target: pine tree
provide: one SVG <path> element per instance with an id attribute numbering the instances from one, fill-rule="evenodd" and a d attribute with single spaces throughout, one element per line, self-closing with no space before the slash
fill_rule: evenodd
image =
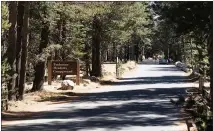
<path id="1" fill-rule="evenodd" d="M 22 45 L 21 49 L 22 47 L 21 56 L 21 64 L 20 75 L 19 90 L 18 99 L 21 100 L 23 99 L 24 89 L 25 89 L 26 75 L 27 59 L 28 46 L 29 34 L 28 30 L 29 26 L 29 14 L 30 2 L 25 2 L 24 5 L 24 9 L 23 26 L 21 34 L 22 32 Z"/>
<path id="2" fill-rule="evenodd" d="M 6 53 L 9 65 L 10 65 L 9 76 L 11 76 L 11 77 L 8 83 L 8 92 L 9 90 L 8 99 L 11 100 L 16 100 L 16 88 L 15 90 L 16 84 L 16 76 L 17 78 L 16 69 L 16 27 L 17 15 L 16 17 L 17 9 L 17 2 L 9 2 L 9 21 L 10 25 L 9 32 L 8 43 L 9 45 Z"/>
<path id="3" fill-rule="evenodd" d="M 42 23 L 41 32 L 41 36 L 40 34 L 41 39 L 39 47 L 39 52 L 38 52 L 39 54 L 43 53 L 43 51 L 47 46 L 49 42 L 49 33 L 50 33 L 49 29 L 50 23 L 47 19 L 48 15 L 47 12 L 48 12 L 47 10 L 48 8 L 46 4 L 49 4 L 47 3 L 43 3 L 42 8 L 43 6 L 41 13 L 43 14 Z M 33 83 L 32 91 L 36 91 L 43 90 L 44 78 L 45 71 L 46 65 L 46 60 L 40 61 L 42 60 L 38 61 L 35 67 L 35 77 Z"/>

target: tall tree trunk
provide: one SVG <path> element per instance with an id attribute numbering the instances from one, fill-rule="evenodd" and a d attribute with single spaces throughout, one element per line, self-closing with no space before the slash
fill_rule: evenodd
<path id="1" fill-rule="evenodd" d="M 44 79 L 45 69 L 46 61 L 41 61 L 37 63 L 35 69 L 35 77 L 33 83 L 32 91 L 38 91 L 43 89 L 43 85 L 45 80 Z M 42 50 L 47 47 L 47 46 L 49 42 L 49 22 L 47 21 L 43 21 L 42 24 L 43 25 L 41 31 L 41 39 L 39 49 L 39 53 L 42 53 Z M 46 11 L 44 11 L 45 17 L 46 19 Z"/>
<path id="2" fill-rule="evenodd" d="M 92 26 L 93 30 L 92 43 L 92 75 L 98 77 L 100 77 L 102 75 L 101 72 L 101 61 L 100 52 L 101 36 L 101 21 L 99 17 L 100 16 L 95 15 L 93 19 L 93 28 Z"/>
<path id="3" fill-rule="evenodd" d="M 130 60 L 130 47 L 131 46 L 127 45 L 127 61 Z"/>
<path id="4" fill-rule="evenodd" d="M 128 60 L 128 47 L 127 46 L 129 45 L 125 45 L 124 48 L 124 59 L 126 63 Z"/>
<path id="5" fill-rule="evenodd" d="M 190 51 L 191 55 L 190 53 L 191 57 L 190 60 L 191 58 L 190 64 L 191 62 L 192 69 L 194 69 L 193 60 L 193 44 L 192 46 L 193 42 L 192 44 L 192 38 L 190 38 Z"/>
<path id="6" fill-rule="evenodd" d="M 66 26 L 66 21 L 64 18 L 62 21 L 62 39 L 61 44 L 63 47 L 66 41 L 66 29 L 67 31 Z M 61 57 L 63 61 L 64 61 L 66 57 L 65 51 L 63 48 L 61 52 Z M 66 75 L 63 75 L 61 76 L 62 80 L 65 80 Z"/>
<path id="7" fill-rule="evenodd" d="M 62 38 L 62 22 L 61 17 L 57 22 L 57 31 L 58 29 L 57 36 L 57 44 L 61 44 Z M 53 59 L 58 60 L 60 59 L 59 50 L 55 50 L 55 58 Z"/>
<path id="8" fill-rule="evenodd" d="M 109 61 L 109 46 L 106 53 L 106 61 Z"/>
<path id="9" fill-rule="evenodd" d="M 22 32 L 23 24 L 24 8 L 24 3 L 26 2 L 20 1 L 18 3 L 17 13 L 18 11 L 17 18 L 17 39 L 16 46 L 17 44 L 16 48 L 17 46 L 16 51 L 16 70 L 17 74 L 16 81 L 16 88 L 20 87 L 19 86 L 20 79 L 21 63 L 21 53 L 22 49 L 21 51 L 22 43 Z"/>
<path id="10" fill-rule="evenodd" d="M 186 62 L 186 56 L 185 43 L 184 37 L 183 35 L 181 39 L 182 49 L 182 57 L 183 55 L 182 59 L 185 64 Z"/>
<path id="11" fill-rule="evenodd" d="M 144 51 L 144 44 L 142 47 L 142 62 L 144 59 L 143 55 L 144 56 L 145 56 Z"/>
<path id="12" fill-rule="evenodd" d="M 90 54 L 89 42 L 85 42 L 85 52 L 86 52 L 84 56 L 86 69 L 86 76 L 89 76 L 90 70 L 90 58 L 89 54 Z"/>
<path id="13" fill-rule="evenodd" d="M 17 77 L 16 70 L 16 30 L 17 12 L 17 2 L 14 2 L 10 1 L 9 4 L 9 22 L 11 25 L 9 29 L 9 36 L 8 40 L 9 46 L 7 51 L 8 61 L 11 68 L 10 72 L 10 76 L 12 76 L 13 77 L 9 80 L 8 87 L 8 99 L 11 100 L 15 100 L 16 98 L 15 90 L 16 82 L 16 75 Z"/>
<path id="14" fill-rule="evenodd" d="M 61 44 L 63 47 L 66 41 L 66 31 L 67 33 L 66 24 L 66 20 L 63 20 L 62 23 L 62 39 Z M 61 54 L 62 52 L 61 56 L 63 61 L 64 59 L 65 61 L 66 53 L 65 55 L 65 50 L 62 50 Z"/>
<path id="15" fill-rule="evenodd" d="M 113 42 L 113 55 L 112 53 L 113 62 L 117 61 L 116 60 L 116 44 L 117 43 Z"/>
<path id="16" fill-rule="evenodd" d="M 23 20 L 22 37 L 22 46 L 21 63 L 20 80 L 19 84 L 19 88 L 18 99 L 21 100 L 23 99 L 23 95 L 25 87 L 26 75 L 27 60 L 27 56 L 28 48 L 27 50 L 28 44 L 28 42 L 29 38 L 28 40 L 29 34 L 28 30 L 29 22 L 29 10 L 30 2 L 25 2 L 24 5 L 24 16 Z"/>
<path id="17" fill-rule="evenodd" d="M 210 20 L 211 28 L 210 34 L 208 40 L 208 53 L 209 57 L 210 69 L 210 87 L 211 103 L 211 111 L 213 114 L 213 8 L 212 8 L 210 16 Z M 212 126 L 211 128 L 213 128 L 213 120 L 212 121 L 211 127 Z"/>
<path id="18" fill-rule="evenodd" d="M 135 59 L 137 63 L 139 60 L 139 46 L 137 41 L 137 44 L 135 46 Z"/>

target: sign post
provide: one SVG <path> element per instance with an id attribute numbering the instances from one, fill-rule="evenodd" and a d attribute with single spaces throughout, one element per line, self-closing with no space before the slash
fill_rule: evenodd
<path id="1" fill-rule="evenodd" d="M 118 63 L 119 65 L 119 60 L 117 56 L 116 58 L 116 77 L 119 78 L 119 70 L 118 67 L 119 69 L 118 65 L 119 67 Z"/>
<path id="2" fill-rule="evenodd" d="M 48 85 L 51 85 L 52 81 L 52 75 L 76 75 L 76 84 L 79 85 L 80 83 L 80 69 L 79 60 L 75 60 L 77 61 L 48 61 Z"/>
<path id="3" fill-rule="evenodd" d="M 50 61 L 48 61 L 48 85 L 51 85 L 52 83 L 52 62 Z"/>
<path id="4" fill-rule="evenodd" d="M 76 84 L 79 85 L 80 85 L 80 69 L 79 60 L 77 60 L 76 63 Z"/>

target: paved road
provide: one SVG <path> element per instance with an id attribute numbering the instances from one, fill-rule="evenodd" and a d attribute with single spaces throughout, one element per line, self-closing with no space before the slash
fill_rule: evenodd
<path id="1" fill-rule="evenodd" d="M 7 126 L 2 128 L 3 131 L 78 131 L 115 131 L 119 130 L 126 131 L 186 131 L 186 125 L 180 123 L 181 119 L 179 109 L 170 103 L 170 98 L 176 98 L 180 95 L 184 94 L 184 89 L 191 86 L 191 84 L 182 82 L 185 73 L 177 69 L 172 65 L 139 65 L 137 71 L 125 75 L 124 78 L 117 82 L 111 83 L 111 86 L 106 86 L 88 91 L 86 95 L 69 103 L 59 104 L 50 106 L 50 111 L 42 113 L 26 120 L 19 121 L 13 125 Z"/>

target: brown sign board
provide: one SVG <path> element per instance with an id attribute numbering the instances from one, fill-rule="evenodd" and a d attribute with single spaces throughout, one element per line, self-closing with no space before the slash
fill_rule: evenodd
<path id="1" fill-rule="evenodd" d="M 77 60 L 75 61 L 49 61 L 48 64 L 48 84 L 51 85 L 52 77 L 52 75 L 76 75 L 76 84 L 79 85 L 80 83 L 80 72 L 79 61 Z"/>
<path id="2" fill-rule="evenodd" d="M 76 75 L 77 67 L 77 62 L 69 61 L 52 61 L 52 74 L 57 75 Z"/>

